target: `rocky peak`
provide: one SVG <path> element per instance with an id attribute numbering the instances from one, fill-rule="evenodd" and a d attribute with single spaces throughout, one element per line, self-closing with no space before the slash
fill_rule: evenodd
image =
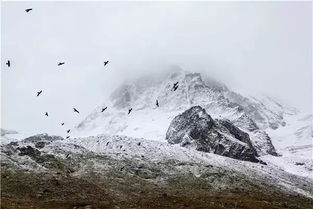
<path id="1" fill-rule="evenodd" d="M 200 73 L 188 73 L 186 74 L 185 75 L 185 81 L 189 83 L 195 83 L 200 85 L 204 85 L 202 78 Z"/>
<path id="2" fill-rule="evenodd" d="M 197 150 L 206 152 L 210 152 L 221 155 L 237 159 L 255 162 L 260 162 L 256 157 L 258 156 L 251 142 L 248 134 L 244 132 L 227 120 L 214 120 L 210 115 L 206 113 L 205 109 L 199 106 L 194 106 L 174 118 L 171 123 L 166 134 L 166 140 L 172 144 L 179 144 L 185 147 L 193 147 Z"/>
<path id="3" fill-rule="evenodd" d="M 214 121 L 209 114 L 207 114 L 205 109 L 200 106 L 194 106 L 185 111 L 185 114 L 182 116 L 187 116 L 193 121 L 200 121 L 204 120 L 208 122 L 210 127 L 214 124 Z M 185 119 L 187 119 L 186 117 Z"/>

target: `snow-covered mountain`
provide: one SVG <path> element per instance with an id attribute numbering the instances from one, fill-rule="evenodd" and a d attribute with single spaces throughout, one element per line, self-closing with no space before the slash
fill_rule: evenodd
<path id="1" fill-rule="evenodd" d="M 160 208 L 164 205 L 171 207 L 177 203 L 177 198 L 182 198 L 176 208 L 188 207 L 190 203 L 204 209 L 213 202 L 217 208 L 310 208 L 313 196 L 312 175 L 313 166 L 312 153 L 312 115 L 305 116 L 292 109 L 283 106 L 268 97 L 246 97 L 232 91 L 223 84 L 197 73 L 188 73 L 176 68 L 175 72 L 153 78 L 143 78 L 122 86 L 112 93 L 107 102 L 97 108 L 71 132 L 71 137 L 67 139 L 57 136 L 50 136 L 46 134 L 35 135 L 21 140 L 15 132 L 1 130 L 1 144 L 0 148 L 2 173 L 1 178 L 3 196 L 8 199 L 9 206 L 14 199 L 21 200 L 25 199 L 25 193 L 32 194 L 29 198 L 34 204 L 53 200 L 59 202 L 63 206 L 69 204 L 67 208 L 93 208 L 92 205 L 106 204 L 103 208 L 129 208 L 130 202 L 137 208 L 145 208 L 153 202 L 158 203 L 150 208 Z M 176 82 L 178 89 L 172 89 Z M 140 205 L 143 200 L 147 202 Z M 130 107 L 132 111 L 128 114 Z"/>
<path id="2" fill-rule="evenodd" d="M 132 83 L 123 85 L 112 93 L 111 97 L 102 106 L 97 108 L 83 121 L 77 127 L 78 135 L 113 134 L 125 135 L 135 137 L 140 137 L 152 140 L 165 140 L 165 134 L 173 118 L 190 107 L 198 105 L 204 108 L 208 114 L 217 119 L 228 119 L 235 125 L 249 134 L 254 147 L 260 155 L 267 154 L 277 155 L 276 151 L 265 129 L 277 129 L 286 125 L 285 116 L 293 113 L 289 109 L 285 108 L 270 98 L 266 97 L 261 98 L 249 97 L 245 97 L 229 89 L 225 85 L 199 73 L 187 73 L 177 67 L 172 69 L 171 73 L 156 78 L 146 77 L 137 80 Z M 176 91 L 173 90 L 173 84 L 178 82 L 178 87 Z M 108 106 L 107 110 L 101 113 L 101 108 Z M 128 116 L 128 108 L 134 109 Z M 156 106 L 156 99 L 159 103 L 159 107 Z"/>

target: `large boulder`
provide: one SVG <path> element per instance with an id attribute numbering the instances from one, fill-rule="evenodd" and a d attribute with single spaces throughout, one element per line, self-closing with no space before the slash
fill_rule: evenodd
<path id="1" fill-rule="evenodd" d="M 200 151 L 209 152 L 233 158 L 253 162 L 260 162 L 257 158 L 257 153 L 253 147 L 248 134 L 244 132 L 227 120 L 214 120 L 201 106 L 194 106 L 174 118 L 171 123 L 166 134 L 166 140 L 172 144 L 179 144 L 185 147 L 190 146 Z"/>

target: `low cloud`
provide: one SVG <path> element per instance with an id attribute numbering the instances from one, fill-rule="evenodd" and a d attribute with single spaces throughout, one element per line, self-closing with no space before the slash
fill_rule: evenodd
<path id="1" fill-rule="evenodd" d="M 59 129 L 57 125 L 61 122 L 74 126 L 97 106 L 104 102 L 108 95 L 112 91 L 125 80 L 154 72 L 166 71 L 169 65 L 178 65 L 185 70 L 208 74 L 224 82 L 231 88 L 248 93 L 262 92 L 283 102 L 307 112 L 311 112 L 312 102 L 312 11 L 311 2 L 236 2 L 232 3 L 228 2 L 101 2 L 2 2 L 2 13 L 1 47 L 2 55 L 2 127 L 24 131 L 57 133 Z M 77 107 L 82 114 L 73 116 L 72 107 Z M 11 59 L 12 67 L 8 70 L 5 64 L 6 59 Z M 35 93 L 43 89 L 43 95 L 38 99 Z M 59 61 L 65 61 L 65 65 L 61 67 L 56 66 Z M 32 7 L 33 11 L 25 13 L 24 8 Z M 103 68 L 103 61 L 110 60 L 107 66 Z M 47 110 L 50 115 L 48 119 L 43 116 Z"/>

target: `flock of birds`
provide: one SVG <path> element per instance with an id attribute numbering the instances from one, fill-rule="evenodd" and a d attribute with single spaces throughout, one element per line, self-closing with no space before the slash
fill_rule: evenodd
<path id="1" fill-rule="evenodd" d="M 175 91 L 176 91 L 179 85 L 177 84 L 180 82 L 177 82 L 173 84 L 172 90 Z M 8 60 L 7 61 L 5 64 L 9 67 L 11 67 L 11 62 L 12 61 Z M 32 8 L 29 8 L 25 9 L 25 12 L 28 13 L 34 9 Z M 37 97 L 38 97 L 42 94 L 43 90 L 41 90 L 37 92 Z M 79 114 L 80 112 L 74 107 L 73 108 L 73 112 Z M 60 62 L 56 65 L 59 66 L 61 66 L 65 64 L 65 62 Z M 128 111 L 128 115 L 129 114 L 131 113 L 133 109 L 131 107 Z M 110 61 L 104 61 L 104 66 L 106 66 L 109 62 Z M 107 108 L 108 107 L 103 107 L 105 108 L 102 108 L 101 112 L 104 112 Z M 160 101 L 156 100 L 156 106 L 159 107 L 159 102 Z M 49 116 L 48 112 L 45 112 L 45 116 Z M 71 129 L 69 129 L 65 132 L 70 133 Z M 66 124 L 63 121 L 61 124 L 62 126 Z M 66 136 L 66 138 L 68 138 L 71 136 Z"/>

